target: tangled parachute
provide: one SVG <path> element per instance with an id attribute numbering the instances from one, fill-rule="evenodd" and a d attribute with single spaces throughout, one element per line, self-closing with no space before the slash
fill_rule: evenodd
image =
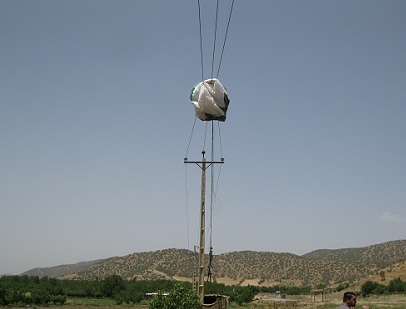
<path id="1" fill-rule="evenodd" d="M 191 92 L 190 98 L 195 108 L 195 112 L 197 117 L 203 121 L 207 121 L 216 120 L 224 122 L 226 118 L 226 114 L 230 100 L 229 102 L 227 91 L 218 79 L 208 79 L 199 83 L 194 86 Z"/>

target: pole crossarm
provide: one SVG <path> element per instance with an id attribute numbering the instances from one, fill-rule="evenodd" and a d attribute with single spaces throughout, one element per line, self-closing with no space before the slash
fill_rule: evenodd
<path id="1" fill-rule="evenodd" d="M 205 161 L 206 164 L 205 169 L 206 169 L 212 165 L 213 164 L 224 164 L 224 158 L 221 158 L 221 161 Z M 193 163 L 197 165 L 202 169 L 203 169 L 203 166 L 200 164 L 203 164 L 203 161 L 189 161 L 188 158 L 184 158 L 184 163 Z"/>
<path id="2" fill-rule="evenodd" d="M 220 161 L 206 161 L 205 156 L 205 152 L 203 149 L 202 154 L 202 160 L 200 161 L 189 161 L 188 158 L 185 157 L 184 159 L 184 163 L 191 163 L 196 164 L 203 170 L 205 170 L 213 164 L 224 164 L 224 158 L 221 158 Z M 200 165 L 201 164 L 203 165 Z"/>

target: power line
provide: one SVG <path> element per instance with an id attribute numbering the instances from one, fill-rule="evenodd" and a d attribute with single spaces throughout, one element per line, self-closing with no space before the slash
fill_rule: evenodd
<path id="1" fill-rule="evenodd" d="M 201 79 L 203 82 L 204 78 L 204 73 L 203 56 L 203 47 L 202 30 L 201 13 L 201 11 L 200 0 L 198 0 L 198 9 L 199 23 L 200 41 L 200 49 L 201 67 Z"/>
<path id="2" fill-rule="evenodd" d="M 211 74 L 212 79 L 213 77 L 214 68 L 215 52 L 216 48 L 217 34 L 218 16 L 218 10 L 219 0 L 217 0 L 216 5 L 216 12 L 214 32 L 213 48 L 212 57 Z"/>
<path id="3" fill-rule="evenodd" d="M 218 70 L 216 76 L 217 78 L 219 74 L 222 61 L 225 47 L 226 43 L 230 24 L 233 11 L 234 4 L 234 0 L 232 0 L 232 4 L 231 5 L 229 17 L 226 29 L 225 38 L 224 40 L 222 49 L 219 63 Z"/>
<path id="4" fill-rule="evenodd" d="M 212 280 L 212 271 L 213 249 L 212 245 L 213 223 L 213 208 L 215 201 L 214 201 L 217 196 L 215 190 L 217 192 L 221 169 L 219 171 L 216 188 L 214 184 L 214 165 L 211 165 L 211 185 L 210 208 L 210 233 L 209 231 L 210 239 L 210 246 L 208 270 L 208 280 Z M 204 81 L 204 68 L 203 39 L 202 14 L 202 10 L 200 0 L 197 0 L 198 8 L 199 25 L 200 47 L 201 80 Z M 214 78 L 214 66 L 216 53 L 216 49 L 219 14 L 219 0 L 217 0 L 216 2 L 215 19 L 213 45 L 211 64 L 211 78 Z M 219 74 L 224 54 L 225 47 L 227 40 L 231 18 L 232 16 L 234 4 L 234 0 L 232 0 L 228 20 L 223 43 L 218 66 L 216 77 L 217 78 Z M 214 162 L 214 128 L 213 121 L 211 121 L 212 126 L 211 129 L 211 162 Z M 223 161 L 223 151 L 220 130 L 220 126 L 218 123 L 218 128 L 220 148 L 221 156 Z M 205 151 L 208 127 L 206 122 L 203 145 L 203 154 Z"/>
<path id="5" fill-rule="evenodd" d="M 204 63 L 203 40 L 203 31 L 201 13 L 202 9 L 201 7 L 200 0 L 197 0 L 198 6 L 199 31 L 200 39 L 200 51 L 201 73 L 201 80 L 204 81 Z M 211 70 L 211 77 L 214 78 L 214 66 L 216 49 L 217 35 L 218 30 L 219 6 L 219 0 L 216 1 L 215 20 L 214 34 L 213 43 L 212 57 Z M 231 19 L 233 13 L 234 3 L 235 0 L 232 0 L 229 13 L 224 39 L 220 56 L 219 63 L 217 71 L 216 78 L 220 75 L 219 74 L 223 58 L 229 30 Z"/>

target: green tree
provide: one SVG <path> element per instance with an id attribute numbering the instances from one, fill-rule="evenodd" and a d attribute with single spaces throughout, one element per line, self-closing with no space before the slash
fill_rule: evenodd
<path id="1" fill-rule="evenodd" d="M 154 297 L 150 303 L 149 307 L 152 309 L 201 309 L 201 304 L 198 295 L 190 288 L 181 283 L 176 283 L 170 291 L 169 294 L 164 296 L 162 292 L 160 295 Z"/>
<path id="2" fill-rule="evenodd" d="M 204 285 L 204 290 L 206 294 L 225 294 L 226 288 L 225 284 L 223 284 L 215 282 L 205 282 Z"/>
<path id="3" fill-rule="evenodd" d="M 362 296 L 368 296 L 372 294 L 374 294 L 374 290 L 376 290 L 379 286 L 379 284 L 375 282 L 371 281 L 366 281 L 361 287 L 361 292 Z"/>
<path id="4" fill-rule="evenodd" d="M 67 298 L 66 295 L 54 295 L 50 296 L 50 300 L 53 304 L 57 305 L 56 304 L 62 305 L 66 302 Z"/>
<path id="5" fill-rule="evenodd" d="M 340 283 L 337 288 L 337 291 L 341 291 L 348 288 L 349 286 L 349 284 L 347 283 L 344 284 Z"/>
<path id="6" fill-rule="evenodd" d="M 0 284 L 0 306 L 5 306 L 9 304 L 8 295 L 6 288 Z"/>
<path id="7" fill-rule="evenodd" d="M 102 287 L 101 289 L 103 296 L 110 297 L 114 297 L 122 291 L 124 291 L 126 288 L 124 281 L 119 275 L 112 275 L 105 278 L 102 283 Z"/>
<path id="8" fill-rule="evenodd" d="M 236 302 L 240 306 L 246 303 L 250 303 L 253 299 L 256 293 L 257 289 L 257 287 L 251 286 L 244 287 L 240 286 L 233 286 L 233 290 L 227 293 L 230 297 L 230 301 Z"/>
<path id="9" fill-rule="evenodd" d="M 388 286 L 388 290 L 389 292 L 394 294 L 397 293 L 402 293 L 406 292 L 406 282 L 403 282 L 399 277 L 390 281 Z"/>

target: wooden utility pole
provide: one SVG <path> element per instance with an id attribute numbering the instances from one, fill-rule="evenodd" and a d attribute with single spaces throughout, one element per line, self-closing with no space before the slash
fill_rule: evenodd
<path id="1" fill-rule="evenodd" d="M 205 151 L 203 149 L 202 154 L 202 161 L 188 161 L 188 159 L 184 157 L 184 163 L 192 163 L 196 164 L 200 167 L 202 171 L 201 180 L 201 198 L 200 221 L 200 233 L 199 256 L 199 267 L 198 290 L 198 294 L 201 302 L 203 303 L 204 293 L 204 261 L 205 239 L 205 199 L 206 191 L 205 193 L 206 183 L 206 169 L 213 164 L 224 164 L 224 158 L 221 158 L 221 161 L 206 161 L 205 155 Z"/>

